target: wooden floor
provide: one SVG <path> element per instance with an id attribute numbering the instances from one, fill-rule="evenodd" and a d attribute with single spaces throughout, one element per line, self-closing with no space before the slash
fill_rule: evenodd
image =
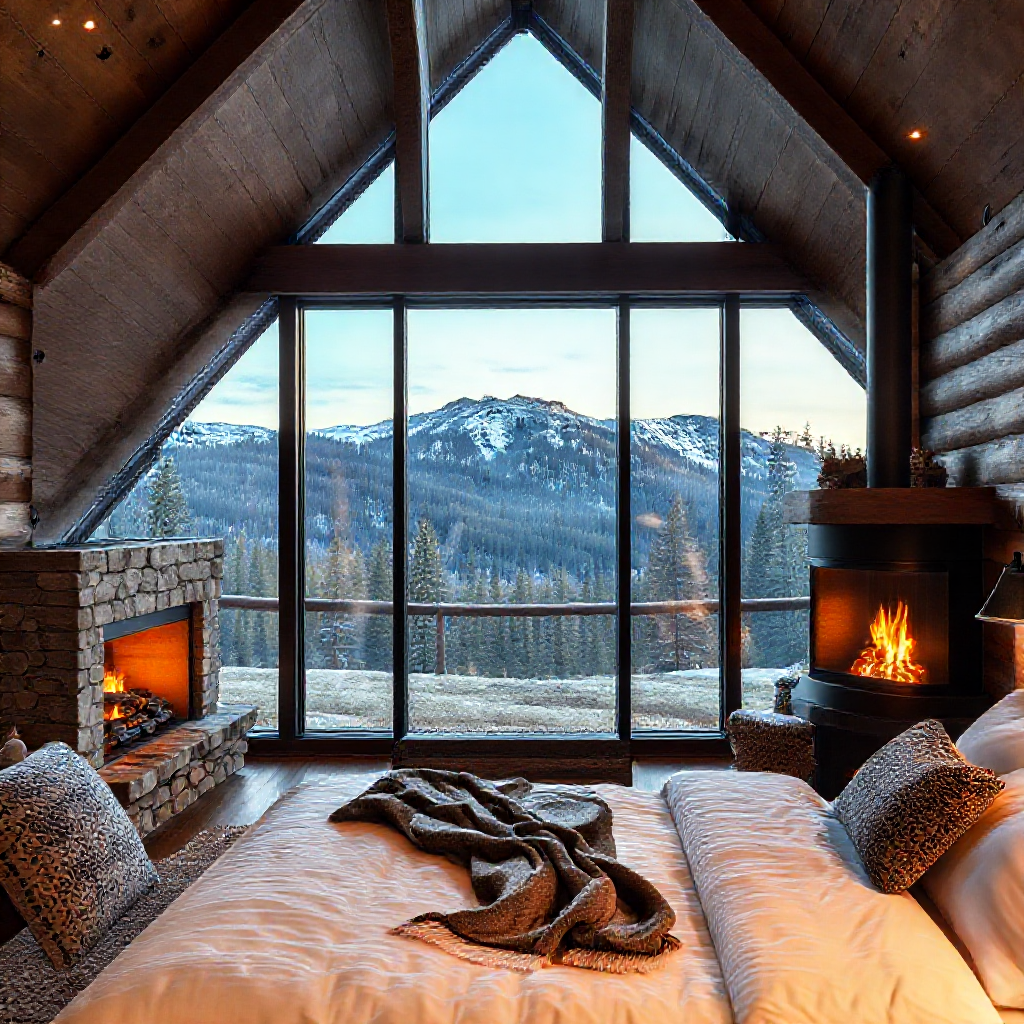
<path id="1" fill-rule="evenodd" d="M 242 769 L 199 799 L 187 809 L 147 837 L 145 846 L 153 860 L 165 857 L 179 850 L 204 828 L 220 825 L 248 825 L 256 822 L 281 795 L 308 779 L 387 770 L 388 761 L 290 758 L 249 760 Z M 658 791 L 669 776 L 678 770 L 720 769 L 728 766 L 729 761 L 693 761 L 684 763 L 657 761 L 633 762 L 633 786 L 648 791 Z"/>

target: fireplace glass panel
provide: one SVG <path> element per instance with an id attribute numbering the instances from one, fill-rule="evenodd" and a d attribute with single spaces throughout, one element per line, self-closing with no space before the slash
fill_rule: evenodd
<path id="1" fill-rule="evenodd" d="M 814 567 L 812 571 L 812 612 L 811 669 L 829 672 L 862 675 L 899 682 L 944 685 L 948 683 L 948 575 L 943 572 L 912 572 Z M 886 674 L 884 648 L 897 642 L 905 619 L 905 634 L 914 643 L 904 646 L 903 668 Z M 860 671 L 852 672 L 856 663 Z"/>

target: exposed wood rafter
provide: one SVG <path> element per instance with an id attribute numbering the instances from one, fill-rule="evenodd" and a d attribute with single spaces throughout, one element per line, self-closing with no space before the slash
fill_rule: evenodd
<path id="1" fill-rule="evenodd" d="M 391 295 L 515 299 L 630 295 L 658 297 L 688 296 L 735 292 L 746 295 L 787 296 L 805 292 L 808 282 L 788 264 L 775 245 L 720 243 L 580 243 L 448 244 L 440 246 L 349 245 L 283 246 L 270 248 L 258 261 L 246 288 L 251 292 L 316 296 L 382 297 Z"/>
<path id="2" fill-rule="evenodd" d="M 393 75 L 393 98 L 396 138 L 396 185 L 398 232 L 401 241 L 409 243 L 423 243 L 429 240 L 428 186 L 428 146 L 427 135 L 430 107 L 429 58 L 427 49 L 423 0 L 387 0 L 386 6 Z"/>
<path id="3" fill-rule="evenodd" d="M 629 206 L 631 89 L 634 13 L 634 0 L 605 0 L 602 93 L 602 239 L 614 242 L 629 240 Z"/>
<path id="4" fill-rule="evenodd" d="M 860 181 L 866 186 L 877 171 L 894 161 L 832 96 L 742 0 L 692 0 L 703 13 Z M 914 194 L 914 222 L 919 235 L 940 257 L 959 247 L 961 239 L 919 193 Z"/>
<path id="5" fill-rule="evenodd" d="M 255 0 L 237 19 L 93 167 L 52 206 L 9 249 L 4 259 L 20 273 L 42 284 L 56 276 L 77 254 L 102 224 L 92 224 L 92 232 L 83 230 L 76 240 L 75 235 L 105 206 L 175 132 L 207 103 L 245 77 L 260 58 L 260 52 L 303 5 L 320 6 L 307 0 Z M 111 208 L 103 223 L 117 211 Z"/>

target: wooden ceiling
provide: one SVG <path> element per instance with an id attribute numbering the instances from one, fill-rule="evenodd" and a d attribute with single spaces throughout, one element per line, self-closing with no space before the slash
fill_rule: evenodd
<path id="1" fill-rule="evenodd" d="M 0 11 L 0 117 L 4 139 L 0 149 L 0 251 L 4 250 L 89 169 L 196 59 L 238 15 L 248 0 L 6 0 Z M 90 32 L 83 27 L 87 21 L 96 25 Z"/>
<path id="2" fill-rule="evenodd" d="M 749 0 L 749 4 L 784 44 L 861 126 L 910 173 L 916 185 L 963 240 L 979 230 L 985 205 L 996 214 L 1024 188 L 1024 5 L 1018 0 L 768 0 Z M 914 128 L 926 133 L 919 143 L 907 138 Z"/>
<path id="3" fill-rule="evenodd" d="M 0 34 L 0 257 L 37 275 L 35 345 L 47 352 L 35 380 L 35 503 L 43 517 L 39 537 L 54 538 L 74 522 L 99 488 L 146 439 L 177 393 L 262 299 L 239 290 L 259 252 L 292 236 L 381 145 L 395 125 L 385 0 L 6 0 Z M 906 166 L 928 212 L 921 233 L 940 256 L 979 229 L 984 206 L 996 213 L 1024 188 L 1024 21 L 1019 0 L 746 0 L 636 0 L 631 105 L 760 235 L 783 246 L 790 260 L 816 283 L 815 300 L 857 345 L 863 340 L 865 195 L 862 170 L 815 112 L 833 106 L 864 151 L 881 151 Z M 526 0 L 424 0 L 431 86 L 435 88 Z M 601 0 L 534 0 L 532 8 L 594 72 L 603 68 Z M 794 65 L 781 79 L 729 27 L 756 15 L 754 24 Z M 218 47 L 232 58 L 210 71 Z M 913 127 L 926 133 L 916 144 L 906 137 Z M 121 155 L 143 155 L 137 168 Z"/>

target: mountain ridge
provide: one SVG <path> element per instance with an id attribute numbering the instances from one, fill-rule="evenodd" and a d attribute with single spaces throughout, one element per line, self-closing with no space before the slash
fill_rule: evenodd
<path id="1" fill-rule="evenodd" d="M 568 444 L 585 445 L 584 433 L 614 436 L 616 425 L 613 419 L 599 419 L 575 412 L 560 402 L 517 395 L 505 400 L 487 396 L 481 399 L 460 398 L 438 409 L 409 416 L 409 439 L 440 438 L 453 433 L 468 436 L 484 463 L 493 462 L 498 455 L 507 453 L 515 444 L 516 434 L 528 430 L 532 441 L 542 437 L 554 452 Z M 715 417 L 686 413 L 665 417 L 635 419 L 630 423 L 633 443 L 663 449 L 707 472 L 717 472 L 719 420 Z M 212 447 L 243 442 L 272 443 L 278 431 L 263 426 L 187 420 L 169 438 L 171 447 Z M 392 437 L 393 421 L 388 419 L 366 425 L 340 424 L 308 431 L 311 436 L 360 447 Z M 766 438 L 745 429 L 741 431 L 741 452 L 744 477 L 767 478 L 767 456 L 771 444 Z M 797 487 L 813 487 L 818 469 L 816 455 L 803 447 L 786 443 L 785 448 L 797 471 Z M 431 444 L 417 453 L 419 458 L 430 458 Z"/>

